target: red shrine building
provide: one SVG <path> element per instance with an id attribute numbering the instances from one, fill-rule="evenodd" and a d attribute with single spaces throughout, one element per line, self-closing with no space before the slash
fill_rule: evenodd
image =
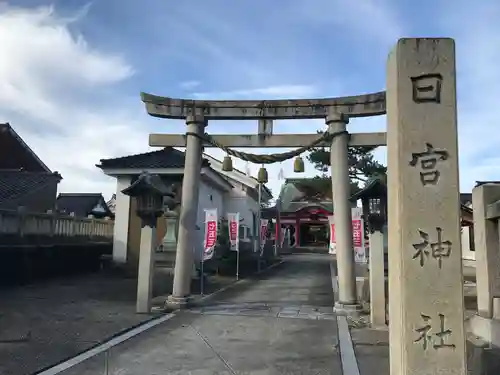
<path id="1" fill-rule="evenodd" d="M 328 216 L 333 215 L 333 206 L 331 192 L 331 184 L 330 179 L 318 178 L 305 178 L 301 179 L 286 179 L 282 187 L 276 206 L 268 208 L 262 209 L 262 218 L 275 221 L 279 214 L 281 227 L 289 230 L 289 247 L 323 247 L 327 249 L 329 241 L 328 220 Z M 356 207 L 356 202 L 353 202 L 353 207 Z"/>
<path id="2" fill-rule="evenodd" d="M 322 247 L 326 250 L 329 244 L 329 235 L 328 216 L 334 215 L 330 178 L 316 178 L 286 179 L 282 187 L 276 206 L 262 209 L 262 218 L 270 220 L 273 224 L 280 223 L 281 228 L 289 229 L 288 247 Z M 369 211 L 377 206 L 379 210 L 385 211 L 385 205 L 380 202 L 386 201 L 387 187 L 384 180 L 379 178 L 373 178 L 368 181 L 363 188 L 350 198 L 352 207 L 357 207 L 358 200 L 363 203 L 363 216 L 369 215 Z M 461 194 L 461 202 L 457 202 L 461 207 L 461 227 L 472 227 L 472 209 L 462 201 L 468 194 Z M 365 228 L 369 224 L 365 222 Z"/>

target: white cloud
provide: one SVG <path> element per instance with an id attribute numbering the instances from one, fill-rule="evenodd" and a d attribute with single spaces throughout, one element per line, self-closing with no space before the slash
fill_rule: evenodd
<path id="1" fill-rule="evenodd" d="M 464 193 L 471 190 L 476 180 L 499 180 L 500 176 L 497 165 L 492 162 L 497 158 L 500 141 L 500 134 L 498 130 L 498 120 L 500 116 L 500 108 L 497 101 L 500 96 L 500 76 L 497 63 L 500 57 L 500 28 L 498 21 L 500 14 L 500 5 L 494 1 L 482 3 L 473 7 L 468 4 L 464 4 L 453 12 L 451 16 L 443 20 L 443 25 L 450 30 L 450 35 L 456 38 L 458 103 L 459 149 L 461 186 Z M 464 27 L 464 20 L 467 20 L 467 27 Z"/>
<path id="2" fill-rule="evenodd" d="M 315 0 L 314 4 L 308 0 L 296 0 L 292 8 L 292 13 L 298 20 L 310 24 L 320 24 L 329 28 L 335 27 L 354 39 L 361 40 L 366 43 L 365 47 L 368 47 L 370 42 L 375 42 L 379 45 L 387 46 L 393 44 L 397 38 L 402 36 L 402 29 L 396 9 L 390 1 L 384 0 L 360 0 L 356 1 L 342 0 Z M 357 48 L 356 44 L 353 48 Z"/>
<path id="3" fill-rule="evenodd" d="M 147 142 L 147 133 L 140 131 L 139 111 L 123 109 L 113 100 L 100 92 L 130 77 L 135 70 L 121 56 L 91 47 L 82 35 L 70 32 L 70 26 L 77 24 L 86 13 L 87 7 L 82 8 L 71 17 L 60 17 L 52 6 L 29 9 L 11 7 L 4 5 L 0 10 L 0 106 L 0 121 L 8 121 L 51 169 L 59 171 L 64 177 L 59 190 L 81 192 L 102 191 L 107 195 L 111 194 L 114 184 L 94 166 L 102 157 L 125 154 L 135 151 L 143 151 Z M 99 100 L 109 103 L 111 110 L 98 106 Z"/>
<path id="4" fill-rule="evenodd" d="M 40 80 L 54 77 L 63 80 L 69 80 L 76 84 L 100 85 L 120 81 L 132 75 L 133 70 L 123 59 L 118 56 L 103 53 L 97 50 L 90 48 L 83 36 L 70 33 L 68 27 L 72 22 L 77 22 L 79 18 L 58 18 L 53 7 L 43 7 L 30 10 L 18 8 L 9 8 L 0 15 L 0 42 L 4 57 L 0 63 L 0 75 L 11 77 L 10 82 L 25 82 L 31 75 Z"/>
<path id="5" fill-rule="evenodd" d="M 181 82 L 179 86 L 182 89 L 187 90 L 191 90 L 197 87 L 201 84 L 201 82 L 196 80 L 188 80 L 190 81 Z"/>
<path id="6" fill-rule="evenodd" d="M 366 0 L 355 2 L 343 0 L 292 0 L 286 11 L 281 5 L 269 8 L 256 24 L 246 14 L 245 6 L 255 6 L 249 1 L 230 6 L 216 0 L 202 12 L 192 12 L 192 5 L 182 3 L 172 9 L 176 16 L 160 23 L 166 34 L 175 36 L 152 49 L 152 54 L 144 59 L 154 59 L 159 48 L 171 51 L 168 70 L 180 73 L 181 80 L 172 86 L 189 92 L 196 90 L 191 96 L 204 99 L 264 99 L 306 97 L 325 97 L 360 93 L 351 91 L 353 76 L 370 92 L 374 71 L 360 69 L 360 56 L 372 58 L 365 65 L 385 65 L 385 58 L 398 37 L 405 35 L 428 35 L 430 30 L 421 14 L 409 23 L 399 15 L 394 2 Z M 63 17 L 51 7 L 28 9 L 16 8 L 0 3 L 0 111 L 0 121 L 9 121 L 49 167 L 63 173 L 62 191 L 103 191 L 109 195 L 114 188 L 113 180 L 102 175 L 94 166 L 101 158 L 147 151 L 147 138 L 154 120 L 147 116 L 138 97 L 128 98 L 122 83 L 130 83 L 136 93 L 138 86 L 154 85 L 159 71 L 146 71 L 146 66 L 138 65 L 141 82 L 133 82 L 135 69 L 119 51 L 106 50 L 76 32 L 90 8 L 82 7 L 72 15 Z M 496 67 L 500 42 L 497 22 L 500 6 L 491 1 L 489 6 L 471 7 L 466 3 L 459 3 L 452 13 L 442 5 L 436 9 L 440 34 L 456 37 L 457 51 L 461 177 L 463 190 L 468 191 L 476 179 L 499 179 L 491 165 L 500 137 L 496 129 L 500 111 L 495 99 L 500 97 L 500 76 Z M 313 133 L 325 125 L 320 121 L 294 120 L 275 122 L 275 133 Z M 257 131 L 257 122 L 227 122 L 222 125 L 211 123 L 208 132 L 247 133 Z M 385 131 L 385 117 L 351 120 L 349 131 Z M 293 160 L 268 167 L 273 192 L 278 193 L 281 182 L 277 180 L 279 169 L 284 168 L 286 177 L 293 177 Z M 351 77 L 342 76 L 335 67 L 348 63 L 354 55 L 358 59 Z M 336 33 L 336 41 L 345 42 L 351 47 L 340 51 L 330 40 L 328 32 Z M 179 14 L 191 15 L 192 26 L 187 29 Z M 385 162 L 385 148 L 376 151 L 377 158 Z M 306 176 L 312 176 L 317 172 L 306 162 Z M 286 151 L 253 149 L 249 152 L 265 153 Z M 224 153 L 213 150 L 211 154 L 221 159 Z M 244 170 L 244 163 L 235 161 L 237 167 Z M 255 175 L 260 166 L 252 165 L 252 171 Z M 161 122 L 167 130 L 177 128 Z M 229 7 L 231 17 L 223 16 Z M 181 55 L 189 58 L 175 60 Z M 466 18 L 468 27 L 462 27 Z M 175 132 L 184 132 L 180 126 Z"/>
<path id="7" fill-rule="evenodd" d="M 275 99 L 280 98 L 297 98 L 310 96 L 314 96 L 317 91 L 316 87 L 312 85 L 278 85 L 276 86 L 272 86 L 260 88 L 236 90 L 225 92 L 193 93 L 193 97 L 201 99 L 212 99 L 216 100 L 219 99 L 242 98 L 248 99 L 249 98 L 255 99 L 256 98 L 271 98 Z"/>

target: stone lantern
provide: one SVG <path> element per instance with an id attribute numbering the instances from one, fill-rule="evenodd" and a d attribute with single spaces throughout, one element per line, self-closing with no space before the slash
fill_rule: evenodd
<path id="1" fill-rule="evenodd" d="M 381 175 L 377 175 L 368 180 L 364 188 L 356 194 L 351 197 L 352 201 L 360 199 L 362 202 L 363 214 L 370 236 L 370 245 L 372 238 L 371 234 L 380 233 L 385 237 L 385 230 L 387 223 L 387 195 L 386 174 Z M 372 245 L 369 249 L 373 249 Z"/>
<path id="2" fill-rule="evenodd" d="M 136 181 L 127 188 L 122 191 L 123 194 L 136 198 L 137 204 L 137 215 L 141 218 L 142 226 L 140 240 L 137 295 L 136 309 L 137 313 L 151 313 L 151 305 L 155 258 L 154 253 L 156 245 L 156 227 L 157 219 L 163 214 L 164 206 L 168 208 L 175 206 L 174 192 L 163 183 L 160 176 L 145 172 L 140 175 Z"/>
<path id="3" fill-rule="evenodd" d="M 370 310 L 370 317 L 372 326 L 384 327 L 387 323 L 386 318 L 386 310 L 387 302 L 385 293 L 386 287 L 386 253 L 385 246 L 387 233 L 385 229 L 387 220 L 387 194 L 386 175 L 378 175 L 369 180 L 361 191 L 351 197 L 351 201 L 361 199 L 363 207 L 363 215 L 368 225 L 369 233 L 369 262 Z"/>
<path id="4" fill-rule="evenodd" d="M 382 231 L 387 222 L 387 194 L 386 175 L 378 175 L 373 177 L 368 181 L 363 189 L 351 197 L 351 200 L 357 200 L 361 198 L 363 210 L 363 215 L 367 223 L 370 233 L 377 231 Z"/>
<path id="5" fill-rule="evenodd" d="M 172 189 L 164 184 L 159 175 L 143 172 L 134 183 L 122 191 L 123 194 L 136 198 L 137 204 L 137 215 L 141 218 L 143 227 L 145 226 L 156 227 L 157 218 L 163 215 L 164 207 L 168 207 L 170 209 L 174 208 L 176 204 L 174 193 Z"/>

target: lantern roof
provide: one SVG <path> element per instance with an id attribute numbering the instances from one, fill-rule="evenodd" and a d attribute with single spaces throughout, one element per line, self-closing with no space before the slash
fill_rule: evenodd
<path id="1" fill-rule="evenodd" d="M 165 185 L 160 176 L 156 174 L 151 174 L 147 172 L 143 172 L 137 179 L 137 180 L 128 187 L 122 191 L 123 194 L 128 195 L 134 197 L 143 195 L 148 194 L 154 194 L 162 196 L 173 195 L 173 193 L 171 189 Z"/>
<path id="2" fill-rule="evenodd" d="M 384 196 L 387 194 L 387 174 L 378 174 L 369 178 L 366 182 L 364 187 L 358 192 L 350 197 L 350 201 L 355 201 L 366 198 Z"/>

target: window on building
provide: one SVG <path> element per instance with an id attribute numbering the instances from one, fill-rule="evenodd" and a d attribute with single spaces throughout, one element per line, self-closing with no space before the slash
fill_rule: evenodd
<path id="1" fill-rule="evenodd" d="M 250 240 L 249 237 L 250 228 L 245 225 L 240 225 L 239 230 L 239 238 L 240 240 L 245 242 Z"/>
<path id="2" fill-rule="evenodd" d="M 475 226 L 471 225 L 468 227 L 469 233 L 469 250 L 471 251 L 475 251 L 474 234 L 474 227 Z"/>
<path id="3" fill-rule="evenodd" d="M 372 214 L 380 214 L 381 212 L 381 199 L 379 198 L 370 198 L 369 201 L 369 213 Z"/>

